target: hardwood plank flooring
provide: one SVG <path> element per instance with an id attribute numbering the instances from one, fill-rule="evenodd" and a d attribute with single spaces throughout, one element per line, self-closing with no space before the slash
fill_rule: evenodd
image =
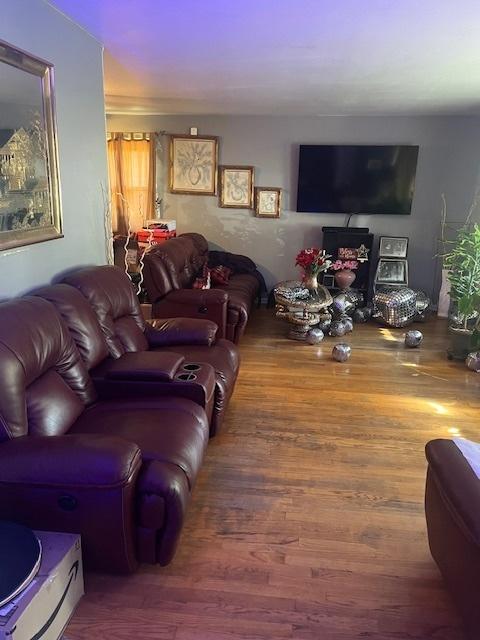
<path id="1" fill-rule="evenodd" d="M 480 406 L 480 377 L 445 357 L 446 323 L 435 319 L 419 327 L 426 335 L 420 349 L 404 349 L 403 330 L 385 329 L 373 323 L 357 326 L 345 340 L 352 345 L 352 360 L 342 365 L 331 360 L 330 352 L 337 339 L 329 338 L 317 347 L 286 340 L 286 325 L 273 317 L 273 310 L 257 310 L 241 344 L 242 363 L 241 372 L 222 433 L 212 441 L 194 493 L 177 556 L 169 567 L 144 566 L 132 577 L 87 574 L 87 592 L 66 632 L 68 639 L 263 640 L 279 638 L 294 640 L 462 640 L 460 622 L 428 551 L 423 506 L 425 472 L 424 445 L 431 438 L 458 435 L 478 440 L 478 413 Z"/>

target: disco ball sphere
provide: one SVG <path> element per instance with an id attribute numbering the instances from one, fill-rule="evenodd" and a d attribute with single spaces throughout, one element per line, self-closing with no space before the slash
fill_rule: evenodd
<path id="1" fill-rule="evenodd" d="M 372 313 L 372 310 L 368 307 L 363 307 L 355 310 L 353 314 L 353 318 L 354 322 L 359 323 L 364 323 L 368 321 L 371 317 Z"/>
<path id="2" fill-rule="evenodd" d="M 328 317 L 321 319 L 319 323 L 315 327 L 319 329 L 325 333 L 328 333 L 329 330 L 331 325 L 332 320 L 331 316 L 328 316 Z"/>
<path id="3" fill-rule="evenodd" d="M 405 346 L 410 348 L 414 348 L 419 346 L 423 339 L 423 335 L 420 331 L 416 330 L 409 330 L 405 335 Z"/>
<path id="4" fill-rule="evenodd" d="M 406 287 L 401 287 L 397 288 L 391 287 L 384 287 L 376 292 L 374 297 L 375 317 L 380 319 L 389 326 L 396 327 L 404 327 L 412 322 L 417 312 L 416 303 L 416 295 L 414 291 Z"/>
<path id="5" fill-rule="evenodd" d="M 473 371 L 477 373 L 480 372 L 480 353 L 478 350 L 477 352 L 473 352 L 469 353 L 465 361 L 468 368 Z"/>
<path id="6" fill-rule="evenodd" d="M 338 293 L 334 298 L 331 306 L 334 316 L 338 317 L 344 315 L 345 315 L 347 305 L 350 304 L 347 300 L 345 293 Z"/>
<path id="7" fill-rule="evenodd" d="M 351 353 L 351 348 L 348 344 L 344 343 L 339 343 L 334 346 L 332 352 L 332 356 L 335 361 L 339 362 L 343 362 L 347 361 L 350 357 Z"/>
<path id="8" fill-rule="evenodd" d="M 345 317 L 347 318 L 342 319 L 342 321 L 345 327 L 346 333 L 352 332 L 353 330 L 353 322 L 351 318 L 349 317 Z"/>
<path id="9" fill-rule="evenodd" d="M 418 313 L 422 313 L 428 310 L 430 306 L 430 299 L 423 290 L 414 290 L 416 297 L 416 308 Z"/>
<path id="10" fill-rule="evenodd" d="M 319 343 L 323 340 L 324 336 L 323 330 L 319 329 L 321 328 L 315 327 L 311 329 L 307 333 L 306 337 L 306 341 L 308 344 L 315 345 Z"/>
<path id="11" fill-rule="evenodd" d="M 364 304 L 364 294 L 359 291 L 355 289 L 350 289 L 345 292 L 346 299 L 353 305 L 352 312 L 357 308 Z M 347 313 L 351 313 L 348 310 Z"/>
<path id="12" fill-rule="evenodd" d="M 341 320 L 333 320 L 330 326 L 329 334 L 330 336 L 339 337 L 343 336 L 346 332 L 346 328 L 344 322 Z"/>

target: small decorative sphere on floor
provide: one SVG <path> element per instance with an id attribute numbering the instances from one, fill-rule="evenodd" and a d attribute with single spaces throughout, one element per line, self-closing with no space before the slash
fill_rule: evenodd
<path id="1" fill-rule="evenodd" d="M 348 333 L 353 331 L 353 322 L 351 318 L 349 317 L 345 317 L 347 318 L 343 318 L 342 321 L 344 323 L 345 329 L 346 331 L 344 332 Z"/>
<path id="2" fill-rule="evenodd" d="M 465 361 L 468 368 L 473 371 L 479 374 L 480 370 L 480 351 L 476 351 L 478 352 L 473 352 L 469 353 Z"/>
<path id="3" fill-rule="evenodd" d="M 348 344 L 344 343 L 340 343 L 335 345 L 332 351 L 332 356 L 335 361 L 339 362 L 343 362 L 347 361 L 350 357 L 351 353 L 351 348 Z"/>
<path id="4" fill-rule="evenodd" d="M 346 332 L 346 328 L 344 322 L 341 320 L 333 320 L 330 326 L 329 334 L 330 336 L 339 337 L 343 336 Z"/>
<path id="5" fill-rule="evenodd" d="M 355 323 L 364 323 L 368 321 L 371 317 L 372 313 L 372 310 L 368 307 L 363 307 L 355 310 L 353 314 L 353 319 Z"/>
<path id="6" fill-rule="evenodd" d="M 410 348 L 414 348 L 419 346 L 423 339 L 423 335 L 420 331 L 416 330 L 409 330 L 405 335 L 405 346 Z"/>
<path id="7" fill-rule="evenodd" d="M 323 332 L 320 328 L 316 327 L 312 327 L 308 332 L 306 336 L 306 342 L 311 345 L 315 345 L 319 343 L 323 340 L 324 336 Z"/>
<path id="8" fill-rule="evenodd" d="M 316 326 L 316 328 L 320 329 L 323 333 L 328 333 L 329 330 L 331 325 L 332 320 L 331 316 L 321 319 L 320 321 Z"/>

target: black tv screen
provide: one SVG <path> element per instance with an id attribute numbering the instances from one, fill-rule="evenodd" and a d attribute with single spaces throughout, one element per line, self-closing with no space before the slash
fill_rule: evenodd
<path id="1" fill-rule="evenodd" d="M 297 212 L 360 214 L 384 214 L 407 215 L 411 213 L 418 153 L 418 146 L 403 146 L 381 145 L 373 146 L 351 145 L 300 145 L 297 202 Z"/>

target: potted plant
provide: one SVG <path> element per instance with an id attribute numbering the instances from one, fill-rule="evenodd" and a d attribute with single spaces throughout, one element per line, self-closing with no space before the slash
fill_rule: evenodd
<path id="1" fill-rule="evenodd" d="M 451 286 L 450 293 L 453 309 L 450 315 L 449 329 L 450 337 L 450 347 L 448 351 L 448 358 L 465 359 L 468 353 L 479 348 L 480 344 L 479 318 L 480 306 L 480 226 L 468 224 L 460 229 L 455 240 L 448 243 L 449 249 L 443 256 L 444 267 L 448 272 L 448 279 Z"/>
<path id="2" fill-rule="evenodd" d="M 305 248 L 297 254 L 295 265 L 300 267 L 304 270 L 303 280 L 302 280 L 305 287 L 314 295 L 318 293 L 318 273 L 325 271 L 330 267 L 331 263 L 329 259 L 331 256 L 326 254 L 325 251 L 318 248 Z"/>

